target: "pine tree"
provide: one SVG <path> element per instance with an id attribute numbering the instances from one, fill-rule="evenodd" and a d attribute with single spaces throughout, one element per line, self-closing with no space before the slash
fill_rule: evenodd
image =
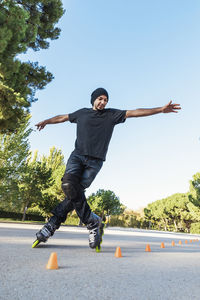
<path id="1" fill-rule="evenodd" d="M 39 66 L 37 62 L 21 62 L 17 55 L 25 52 L 30 48 L 36 51 L 49 48 L 49 39 L 53 40 L 58 38 L 60 33 L 60 28 L 54 27 L 64 13 L 61 0 L 42 0 L 40 1 L 26 0 L 17 1 L 9 0 L 0 2 L 0 71 L 1 75 L 0 82 L 0 130 L 4 130 L 12 131 L 18 126 L 25 113 L 31 105 L 32 102 L 36 101 L 35 95 L 36 89 L 42 89 L 53 79 L 53 75 L 49 72 L 43 66 Z M 6 105 L 6 113 L 5 110 L 5 103 Z"/>

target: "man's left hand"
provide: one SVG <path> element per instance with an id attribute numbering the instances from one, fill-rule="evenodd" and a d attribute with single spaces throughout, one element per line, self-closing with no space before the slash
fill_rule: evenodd
<path id="1" fill-rule="evenodd" d="M 179 109 L 180 110 L 181 109 L 180 104 L 171 103 L 173 102 L 171 100 L 169 103 L 164 106 L 163 105 L 162 112 L 164 113 L 168 113 L 172 112 L 177 113 Z"/>

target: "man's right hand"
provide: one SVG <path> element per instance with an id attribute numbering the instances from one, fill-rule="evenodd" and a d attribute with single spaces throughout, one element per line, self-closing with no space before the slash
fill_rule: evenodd
<path id="1" fill-rule="evenodd" d="M 39 131 L 44 128 L 47 124 L 53 124 L 62 123 L 68 121 L 69 121 L 69 115 L 67 114 L 63 115 L 59 115 L 43 121 L 38 123 L 38 124 L 35 125 Z"/>
<path id="2" fill-rule="evenodd" d="M 43 129 L 47 124 L 46 120 L 40 122 L 34 125 L 38 127 L 37 128 L 39 131 Z"/>

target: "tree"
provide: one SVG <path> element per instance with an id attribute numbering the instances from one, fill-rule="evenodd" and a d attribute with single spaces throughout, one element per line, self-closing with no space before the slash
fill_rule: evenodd
<path id="1" fill-rule="evenodd" d="M 0 198 L 1 208 L 12 211 L 19 209 L 20 205 L 20 199 L 19 192 L 18 183 L 22 175 L 25 171 L 25 163 L 27 158 L 29 154 L 30 144 L 29 146 L 28 138 L 32 130 L 33 129 L 28 128 L 29 124 L 30 114 L 25 118 L 24 118 L 19 127 L 15 129 L 13 133 L 9 135 L 5 134 L 0 134 Z"/>
<path id="2" fill-rule="evenodd" d="M 26 162 L 26 164 L 23 175 L 21 177 L 18 184 L 19 188 L 21 204 L 21 210 L 22 208 L 23 215 L 22 222 L 23 220 L 24 222 L 27 209 L 31 206 L 31 204 L 40 203 L 46 195 L 45 194 L 45 190 L 49 188 L 53 183 L 52 174 L 52 172 L 51 168 L 48 168 L 45 162 L 42 162 L 38 160 L 38 155 L 37 151 L 33 154 L 33 159 L 32 157 L 32 153 L 31 153 Z"/>
<path id="3" fill-rule="evenodd" d="M 28 138 L 33 129 L 28 128 L 29 124 L 30 115 L 28 115 L 14 132 L 10 134 L 0 134 L 0 208 L 6 211 L 22 212 L 24 221 L 27 209 L 33 207 L 33 208 L 38 207 L 40 213 L 44 216 L 48 216 L 53 208 L 64 198 L 64 195 L 61 188 L 61 179 L 64 173 L 65 168 L 64 157 L 61 151 L 52 146 L 49 156 L 43 156 L 39 158 L 37 150 L 32 156 L 29 145 Z"/>
<path id="4" fill-rule="evenodd" d="M 49 193 L 57 197 L 58 200 L 60 201 L 64 200 L 64 196 L 65 197 L 61 187 L 61 178 L 63 177 L 64 173 L 66 167 L 64 159 L 64 155 L 63 155 L 61 150 L 55 148 L 55 146 L 54 145 L 51 149 L 50 147 L 50 152 L 48 156 L 43 155 L 41 159 L 42 164 L 43 163 L 46 163 L 47 168 L 51 169 L 52 171 L 52 177 L 54 181 L 54 184 L 48 189 L 48 193 Z"/>
<path id="5" fill-rule="evenodd" d="M 59 150 L 54 147 L 50 148 L 50 152 L 49 156 L 42 155 L 41 160 L 41 164 L 46 166 L 47 170 L 51 170 L 51 175 L 52 183 L 48 188 L 43 190 L 43 195 L 40 200 L 36 202 L 36 203 L 45 216 L 48 216 L 51 212 L 54 207 L 61 201 L 64 200 L 64 194 L 61 187 L 61 179 L 63 176 L 65 169 L 64 155 L 62 154 L 61 150 Z"/>
<path id="6" fill-rule="evenodd" d="M 190 201 L 188 192 L 184 194 L 178 193 L 171 196 L 161 200 L 156 201 L 150 204 L 144 209 L 145 215 L 146 220 L 152 223 L 155 228 L 163 228 L 166 230 L 171 229 L 177 231 L 185 231 L 189 232 L 192 223 L 200 220 L 200 209 L 197 207 Z"/>
<path id="7" fill-rule="evenodd" d="M 106 214 L 108 216 L 111 215 L 119 215 L 122 211 L 121 203 L 120 202 L 119 197 L 116 196 L 113 191 L 100 189 L 95 193 L 94 193 L 87 198 L 88 202 L 90 205 L 93 211 L 97 212 L 96 213 L 101 215 L 103 219 L 104 218 Z"/>
<path id="8" fill-rule="evenodd" d="M 30 151 L 23 163 L 23 169 L 21 169 L 21 172 L 17 172 L 13 168 L 11 174 L 14 174 L 15 178 L 16 178 L 14 187 L 9 181 L 10 191 L 15 195 L 16 201 L 12 196 L 12 200 L 9 194 L 4 204 L 8 207 L 12 207 L 7 205 L 9 200 L 12 205 L 13 209 L 19 211 L 23 213 L 23 222 L 25 219 L 27 210 L 30 212 L 35 210 L 45 217 L 49 216 L 52 210 L 64 197 L 61 187 L 61 179 L 63 175 L 65 167 L 64 157 L 60 150 L 57 150 L 54 146 L 50 150 L 50 155 L 46 156 L 38 157 L 38 151 L 35 151 L 33 155 Z"/>
<path id="9" fill-rule="evenodd" d="M 192 216 L 195 221 L 199 223 L 200 219 L 200 174 L 199 172 L 193 175 L 193 180 L 190 181 L 190 189 L 188 195 L 190 202 L 188 205 L 189 208 Z M 198 228 L 197 234 L 198 233 L 200 232 L 200 228 L 198 224 L 194 224 L 193 228 Z"/>
<path id="10" fill-rule="evenodd" d="M 26 100 L 20 96 L 20 93 L 16 93 L 14 90 L 3 83 L 3 77 L 0 73 L 0 125 L 0 129 L 1 133 L 5 133 L 16 128 L 16 124 L 19 124 L 22 120 L 22 118 L 26 117 L 27 114 L 25 113 L 23 108 L 29 106 Z"/>
<path id="11" fill-rule="evenodd" d="M 145 218 L 153 227 L 158 226 L 159 230 L 162 226 L 166 230 L 167 230 L 168 218 L 165 208 L 165 204 L 164 204 L 163 200 L 158 200 L 148 205 L 147 208 L 144 209 L 145 217 Z"/>
<path id="12" fill-rule="evenodd" d="M 199 207 L 200 207 L 200 174 L 199 172 L 193 175 L 193 180 L 190 181 L 190 185 L 189 196 L 190 201 L 195 205 Z"/>
<path id="13" fill-rule="evenodd" d="M 42 89 L 53 79 L 53 75 L 45 69 L 45 67 L 39 66 L 37 62 L 21 62 L 17 56 L 19 54 L 25 52 L 29 49 L 36 51 L 40 49 L 47 49 L 49 46 L 49 39 L 53 40 L 59 38 L 60 29 L 54 26 L 64 13 L 61 0 L 42 0 L 38 1 L 28 0 L 8 0 L 0 2 L 0 71 L 1 75 L 0 90 L 0 129 L 3 130 L 13 131 L 17 126 L 23 117 L 23 113 L 27 111 L 33 101 L 36 101 L 35 95 L 36 89 Z"/>

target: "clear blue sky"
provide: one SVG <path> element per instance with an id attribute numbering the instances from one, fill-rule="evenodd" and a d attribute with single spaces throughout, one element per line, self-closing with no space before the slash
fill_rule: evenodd
<path id="1" fill-rule="evenodd" d="M 177 114 L 165 114 L 142 118 L 136 118 L 128 119 L 125 123 L 116 126 L 105 163 L 86 195 L 96 191 L 100 188 L 112 190 L 120 197 L 120 201 L 129 208 L 136 209 L 156 200 L 164 198 L 178 192 L 187 192 L 189 188 L 189 182 L 200 167 L 200 137 L 199 123 L 200 101 L 200 1 L 172 0 L 165 1 L 155 0 L 125 0 L 103 0 L 99 1 L 89 0 L 63 1 L 66 12 L 59 24 L 62 31 L 59 40 L 51 41 L 49 49 L 37 52 L 30 51 L 22 58 L 37 61 L 54 74 L 55 78 L 44 90 L 37 93 L 38 101 L 32 105 L 31 111 L 33 124 L 55 115 L 69 113 L 83 107 L 90 107 L 90 94 L 96 87 L 103 87 L 107 89 L 110 96 L 108 107 L 127 109 L 145 108 L 163 106 L 171 99 L 182 106 L 182 110 Z M 74 124 L 68 123 L 47 126 L 43 131 L 31 133 L 30 141 L 32 150 L 38 149 L 40 154 L 48 154 L 50 147 L 55 146 L 63 150 L 66 160 L 74 147 L 76 129 Z"/>

